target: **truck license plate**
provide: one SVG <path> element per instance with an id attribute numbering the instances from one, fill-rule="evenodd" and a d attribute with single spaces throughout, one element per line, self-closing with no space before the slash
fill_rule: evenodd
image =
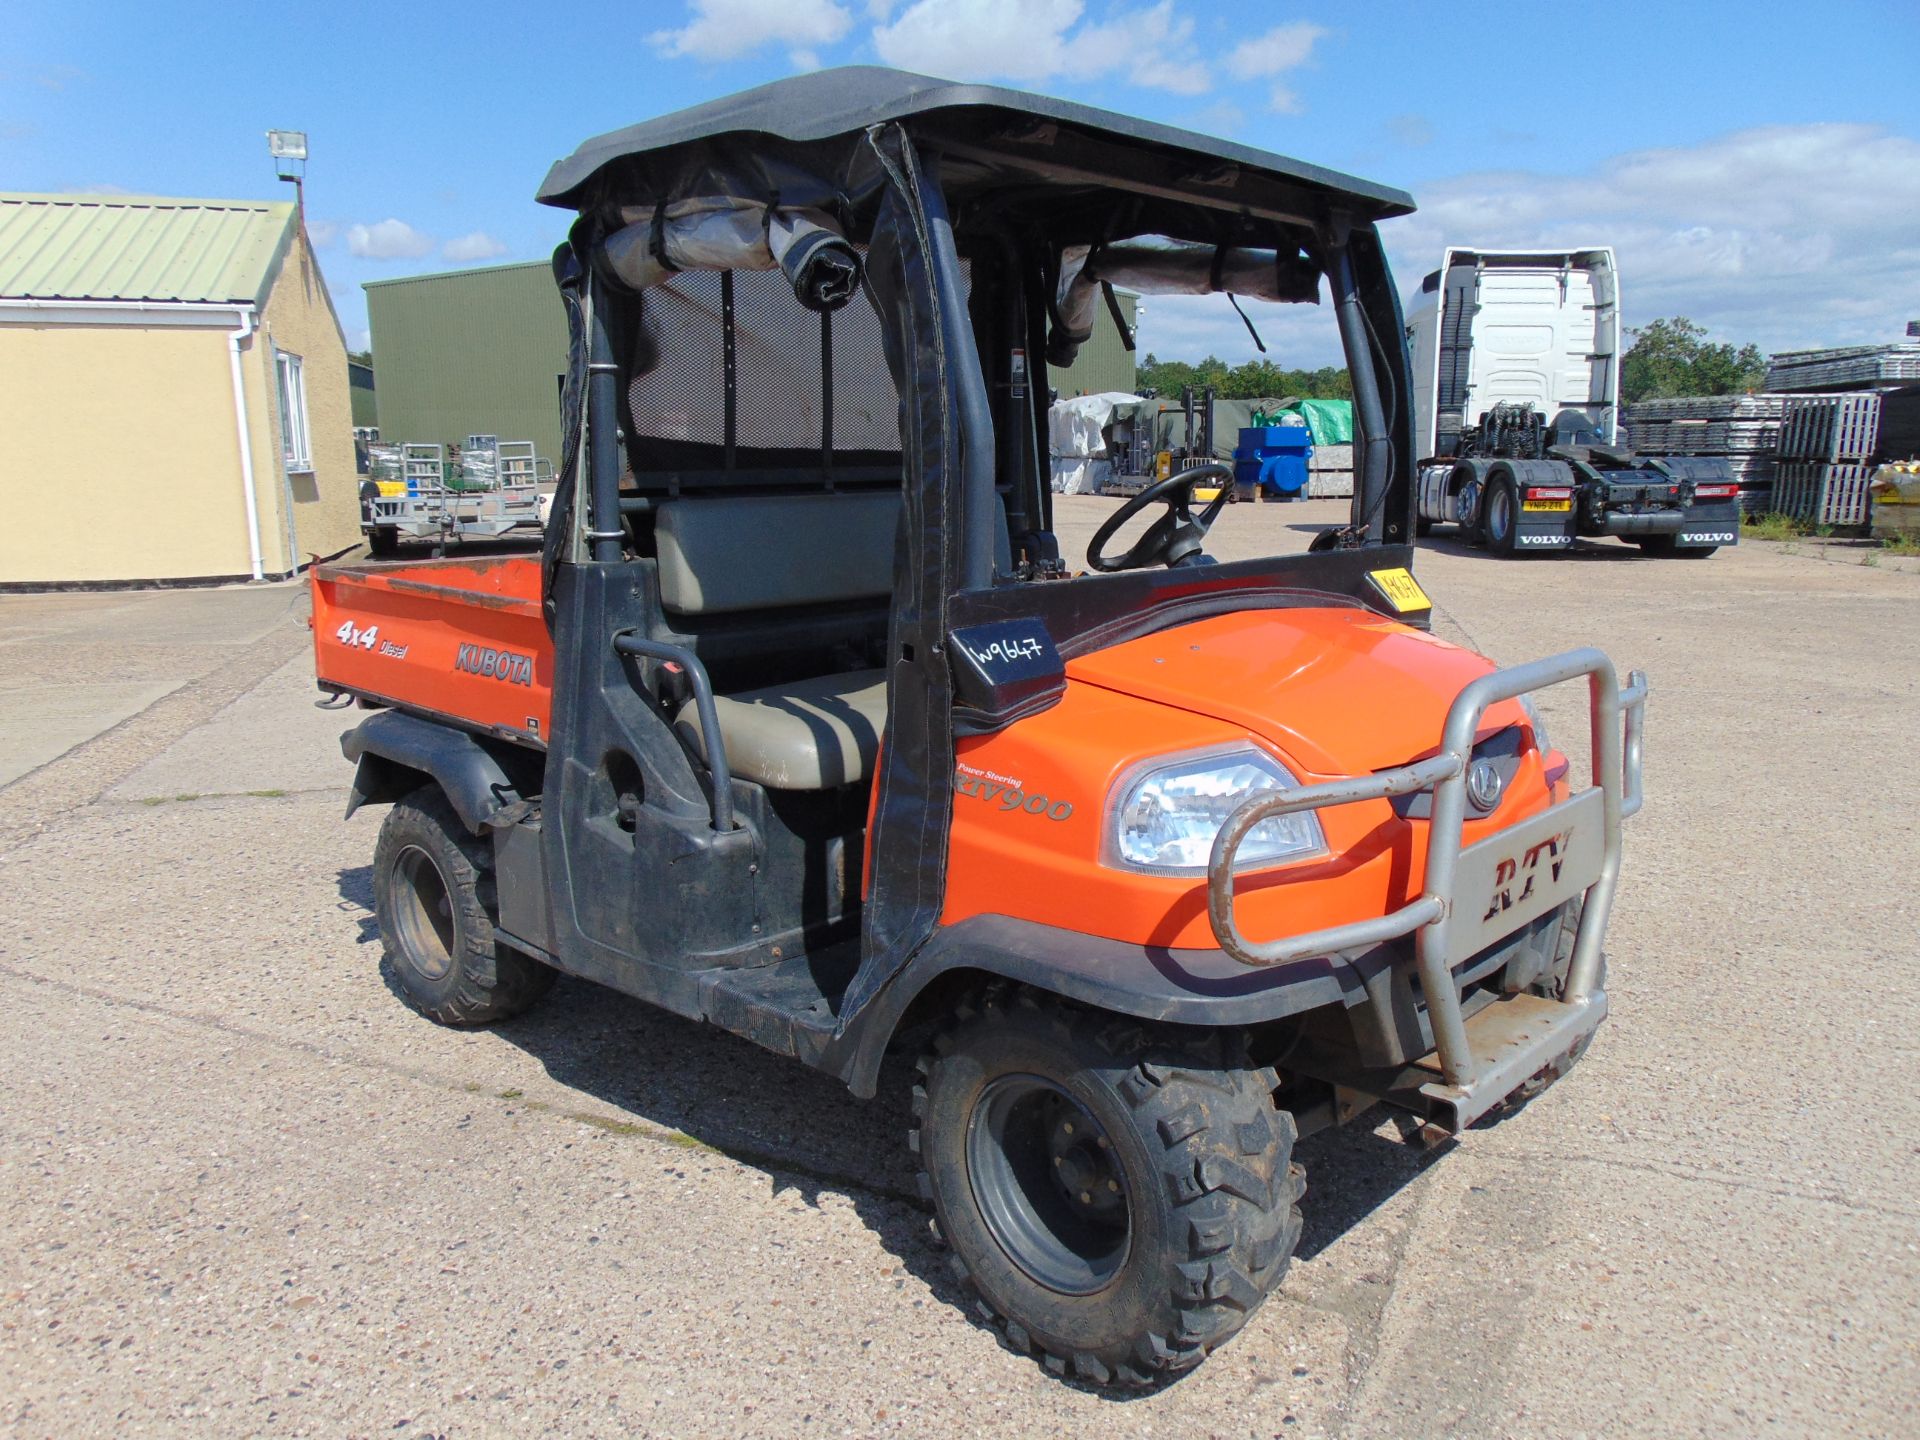
<path id="1" fill-rule="evenodd" d="M 1523 501 L 1523 512 L 1569 512 L 1572 507 L 1571 500 L 1563 499 L 1530 499 Z"/>
<path id="2" fill-rule="evenodd" d="M 1604 853 L 1604 795 L 1599 788 L 1589 788 L 1535 817 L 1462 849 L 1456 865 L 1446 963 L 1456 965 L 1586 890 L 1597 879 Z"/>

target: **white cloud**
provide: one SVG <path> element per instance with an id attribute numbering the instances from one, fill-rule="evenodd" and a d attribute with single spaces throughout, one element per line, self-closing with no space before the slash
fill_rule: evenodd
<path id="1" fill-rule="evenodd" d="M 1307 63 L 1317 43 L 1329 33 L 1326 28 L 1306 21 L 1296 21 L 1280 25 L 1262 35 L 1235 44 L 1226 62 L 1229 72 L 1239 80 L 1274 79 Z M 1304 109 L 1304 102 L 1293 87 L 1276 81 L 1269 91 L 1269 107 L 1279 114 L 1300 114 Z"/>
<path id="2" fill-rule="evenodd" d="M 434 239 L 393 217 L 371 225 L 355 223 L 345 231 L 348 250 L 354 256 L 377 260 L 411 259 L 427 255 L 434 247 Z"/>
<path id="3" fill-rule="evenodd" d="M 444 257 L 455 262 L 468 263 L 487 260 L 506 254 L 509 247 L 483 230 L 475 230 L 447 242 L 443 248 Z"/>
<path id="4" fill-rule="evenodd" d="M 853 22 L 850 13 L 835 0 L 689 0 L 690 20 L 684 27 L 654 32 L 648 39 L 663 55 L 711 61 L 735 59 L 769 44 L 782 44 L 799 49 L 832 44 L 844 37 Z"/>
<path id="5" fill-rule="evenodd" d="M 1465 175 L 1424 188 L 1418 215 L 1383 227 L 1404 291 L 1438 263 L 1445 243 L 1507 247 L 1612 244 L 1619 256 L 1626 323 L 1635 326 L 1663 316 L 1686 315 L 1726 339 L 1770 349 L 1892 340 L 1920 309 L 1920 141 L 1866 125 L 1829 123 L 1747 129 L 1691 146 L 1637 151 L 1614 157 L 1587 174 L 1560 176 L 1512 172 Z"/>
<path id="6" fill-rule="evenodd" d="M 339 222 L 309 218 L 306 223 L 307 234 L 311 243 L 317 248 L 325 248 L 331 246 L 339 236 L 340 230 Z"/>
<path id="7" fill-rule="evenodd" d="M 1081 81 L 1117 74 L 1133 84 L 1194 96 L 1210 90 L 1212 79 L 1193 43 L 1193 21 L 1178 15 L 1171 0 L 1083 24 L 1084 0 L 915 0 L 890 23 L 876 26 L 872 38 L 878 56 L 889 65 L 955 79 L 1003 79 L 1034 85 L 1057 77 Z"/>
<path id="8" fill-rule="evenodd" d="M 1764 350 L 1896 340 L 1920 307 L 1920 141 L 1869 125 L 1772 126 L 1720 136 L 1697 145 L 1625 153 L 1584 174 L 1478 173 L 1439 181 L 1418 189 L 1419 213 L 1381 225 L 1403 297 L 1439 262 L 1446 244 L 1508 248 L 1612 245 L 1618 253 L 1627 325 L 1682 314 L 1708 327 L 1717 339 L 1757 344 Z M 1233 364 L 1256 357 L 1244 328 L 1222 297 L 1146 297 L 1140 350 L 1195 361 L 1212 352 Z M 1277 363 L 1291 367 L 1342 363 L 1330 307 L 1245 303 Z"/>

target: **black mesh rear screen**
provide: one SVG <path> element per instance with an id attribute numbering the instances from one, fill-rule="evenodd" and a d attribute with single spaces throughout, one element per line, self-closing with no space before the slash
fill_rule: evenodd
<path id="1" fill-rule="evenodd" d="M 642 335 L 631 361 L 629 391 L 634 477 L 644 485 L 647 472 L 720 469 L 726 464 L 727 408 L 722 272 L 686 270 L 647 290 L 642 302 Z M 740 468 L 788 467 L 817 473 L 823 468 L 823 316 L 800 305 L 780 271 L 732 271 L 735 380 L 734 454 Z M 897 460 L 900 449 L 896 392 L 882 351 L 879 319 L 864 288 L 843 309 L 829 316 L 833 370 L 831 441 L 836 461 L 855 465 Z"/>

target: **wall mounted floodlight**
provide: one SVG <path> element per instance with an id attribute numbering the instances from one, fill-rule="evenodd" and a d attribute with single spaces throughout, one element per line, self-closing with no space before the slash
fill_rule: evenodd
<path id="1" fill-rule="evenodd" d="M 266 134 L 271 156 L 277 160 L 307 161 L 308 157 L 307 136 L 305 132 L 285 130 L 268 130 Z"/>

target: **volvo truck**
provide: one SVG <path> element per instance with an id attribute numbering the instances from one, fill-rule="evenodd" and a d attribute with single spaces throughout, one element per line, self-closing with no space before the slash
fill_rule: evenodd
<path id="1" fill-rule="evenodd" d="M 1738 482 L 1727 463 L 1719 458 L 1639 455 L 1617 441 L 1622 350 L 1618 266 L 1608 246 L 1548 252 L 1449 247 L 1407 307 L 1417 479 L 1416 532 L 1426 537 L 1437 523 L 1457 526 L 1467 539 L 1503 556 L 1570 550 L 1578 538 L 1618 537 L 1655 556 L 1701 558 L 1738 541 Z"/>

